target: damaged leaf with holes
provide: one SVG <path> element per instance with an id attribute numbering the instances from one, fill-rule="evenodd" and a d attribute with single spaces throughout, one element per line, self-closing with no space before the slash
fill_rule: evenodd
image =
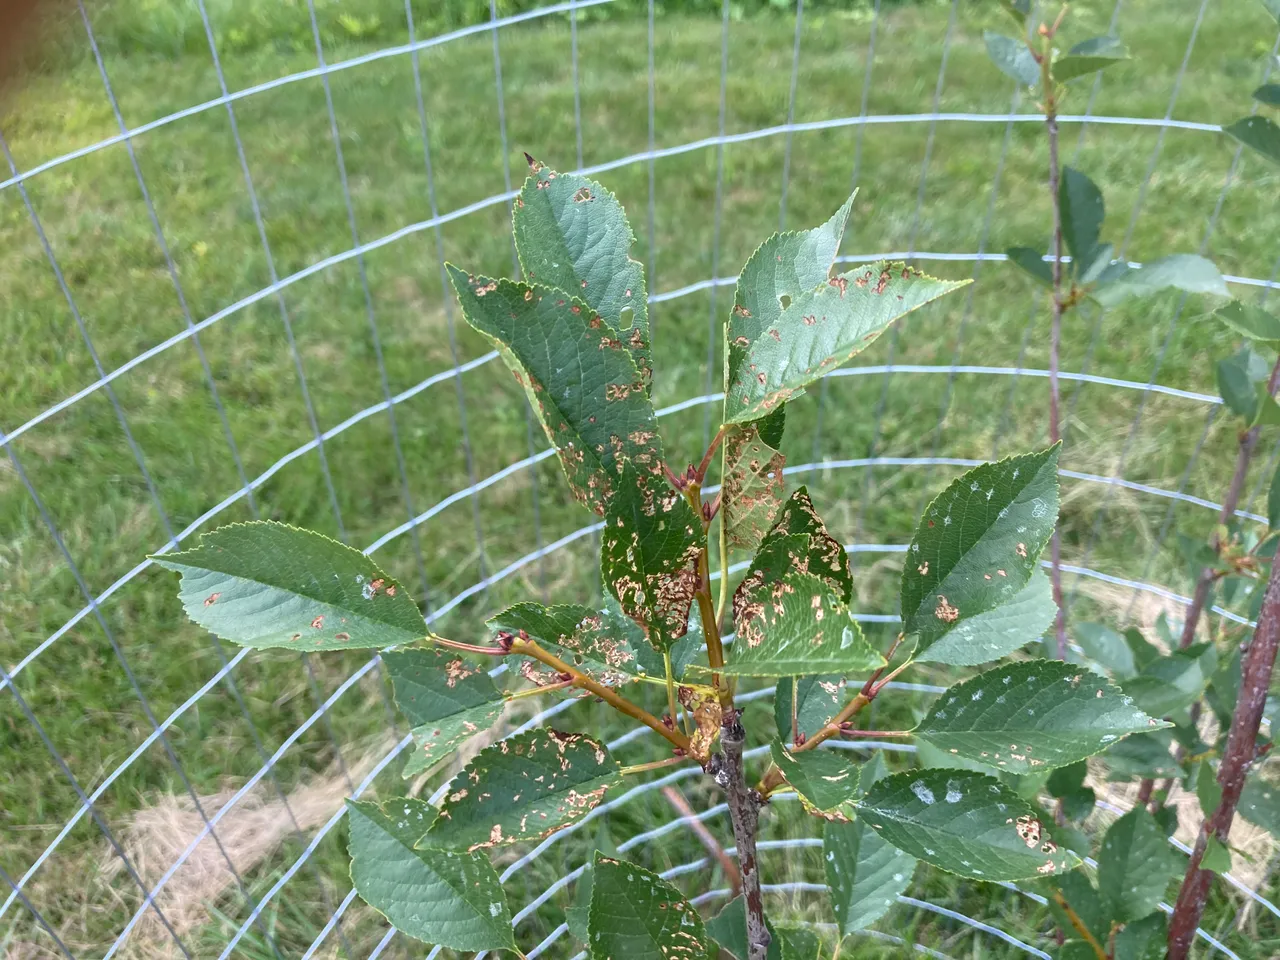
<path id="1" fill-rule="evenodd" d="M 645 381 L 620 333 L 584 300 L 572 293 L 536 284 L 471 275 L 449 263 L 449 277 L 467 322 L 494 343 L 528 398 L 559 458 L 575 498 L 602 515 L 619 479 L 617 474 L 624 458 L 646 473 L 660 470 L 664 455 Z"/>
<path id="2" fill-rule="evenodd" d="M 428 770 L 473 736 L 491 728 L 503 714 L 504 698 L 484 669 L 451 652 L 438 649 L 412 649 L 382 653 L 382 659 L 392 682 L 396 704 L 410 725 L 414 745 L 403 770 L 404 777 L 411 777 Z"/>
<path id="3" fill-rule="evenodd" d="M 623 461 L 616 493 L 608 507 L 601 536 L 601 569 L 603 580 L 623 612 L 638 624 L 652 646 L 663 651 L 684 635 L 699 576 L 697 562 L 704 538 L 701 521 L 681 493 L 671 488 L 661 476 L 640 472 L 630 461 Z"/>
<path id="4" fill-rule="evenodd" d="M 856 804 L 856 812 L 886 841 L 909 854 L 949 872 L 974 879 L 992 881 L 1016 881 L 1050 875 L 1074 868 L 1081 861 L 1052 840 L 1049 827 L 1034 807 L 995 778 L 972 771 L 953 769 L 912 770 L 879 780 Z"/>
<path id="5" fill-rule="evenodd" d="M 632 358 L 647 388 L 652 378 L 645 279 L 641 264 L 629 256 L 635 238 L 618 198 L 602 185 L 581 175 L 558 173 L 526 153 L 531 171 L 514 205 L 513 232 L 520 262 L 526 276 L 532 281 L 559 290 L 588 304 L 619 336 Z"/>
<path id="6" fill-rule="evenodd" d="M 621 781 L 620 767 L 604 746 L 583 734 L 541 729 L 501 740 L 480 752 L 455 779 L 441 803 L 439 817 L 419 842 L 419 847 L 471 851 L 539 839 L 581 820 L 601 802 L 607 790 Z"/>
<path id="7" fill-rule="evenodd" d="M 714 944 L 697 912 L 679 891 L 657 875 L 631 862 L 605 857 L 597 852 L 594 862 L 594 876 L 588 920 L 588 943 L 592 960 L 713 960 L 716 954 Z"/>
<path id="8" fill-rule="evenodd" d="M 940 696 L 914 735 L 949 753 L 1008 773 L 1028 774 L 1064 766 L 1101 752 L 1124 736 L 1169 726 L 1147 715 L 1117 688 L 1084 668 L 1059 661 L 1033 660 L 1002 665 L 954 686 Z"/>
<path id="9" fill-rule="evenodd" d="M 486 622 L 497 635 L 507 634 L 536 641 L 538 645 L 597 681 L 612 686 L 634 681 L 646 672 L 637 649 L 617 619 L 610 617 L 607 611 L 599 611 L 577 604 L 545 606 L 535 602 L 522 602 L 513 605 Z M 513 654 L 507 660 L 511 677 L 526 680 L 538 686 L 556 683 L 564 679 L 559 673 L 537 660 Z"/>
<path id="10" fill-rule="evenodd" d="M 905 556 L 901 588 L 901 603 L 905 635 L 916 638 L 916 660 L 973 666 L 999 659 L 1037 638 L 1052 622 L 1056 612 L 1047 578 L 1038 569 L 1040 555 L 1050 538 L 1057 518 L 1059 499 L 1057 471 L 1059 444 L 1047 450 L 978 466 L 956 479 L 926 509 Z"/>
<path id="11" fill-rule="evenodd" d="M 254 649 L 282 647 L 303 651 L 375 648 L 415 642 L 428 634 L 419 609 L 401 585 L 361 552 L 317 533 L 268 520 L 228 525 L 201 536 L 197 545 L 189 550 L 153 556 L 158 565 L 182 574 L 179 596 L 190 619 L 217 636 Z"/>

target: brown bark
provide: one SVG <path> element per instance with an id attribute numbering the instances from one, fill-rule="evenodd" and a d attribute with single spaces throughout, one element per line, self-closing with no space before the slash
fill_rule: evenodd
<path id="1" fill-rule="evenodd" d="M 725 791 L 736 843 L 746 917 L 748 948 L 748 960 L 766 960 L 771 937 L 765 925 L 761 885 L 757 855 L 756 839 L 761 796 L 747 785 L 743 760 L 745 733 L 737 711 L 731 708 L 726 714 L 721 729 L 722 754 L 713 757 L 710 770 L 716 781 Z"/>
<path id="2" fill-rule="evenodd" d="M 1257 755 L 1256 741 L 1280 639 L 1280 562 L 1275 562 L 1272 568 L 1254 636 L 1243 657 L 1241 686 L 1217 780 L 1222 790 L 1222 801 L 1202 826 L 1170 920 L 1168 960 L 1185 960 L 1204 909 L 1213 873 L 1200 868 L 1210 835 L 1226 843 L 1246 776 Z"/>

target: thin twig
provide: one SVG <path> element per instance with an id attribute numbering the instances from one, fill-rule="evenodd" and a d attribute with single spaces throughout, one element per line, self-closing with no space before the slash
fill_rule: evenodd
<path id="1" fill-rule="evenodd" d="M 510 652 L 531 657 L 551 667 L 559 673 L 572 677 L 574 686 L 588 691 L 606 702 L 620 712 L 646 725 L 668 740 L 680 750 L 687 752 L 690 744 L 689 739 L 676 727 L 674 717 L 670 727 L 644 709 L 624 698 L 542 648 L 534 641 L 518 637 L 511 640 Z"/>
<path id="2" fill-rule="evenodd" d="M 1226 844 L 1246 775 L 1258 755 L 1256 740 L 1262 718 L 1280 639 L 1280 562 L 1273 562 L 1272 567 L 1253 639 L 1242 657 L 1240 690 L 1217 780 L 1223 794 L 1216 810 L 1202 825 L 1169 923 L 1168 960 L 1186 960 L 1207 899 L 1213 871 L 1200 869 L 1210 836 Z"/>
<path id="3" fill-rule="evenodd" d="M 1070 906 L 1060 890 L 1054 890 L 1052 895 L 1055 902 L 1066 915 L 1072 926 L 1077 932 L 1093 950 L 1098 960 L 1111 960 L 1108 953 L 1080 917 Z"/>
<path id="4" fill-rule="evenodd" d="M 701 842 L 705 848 L 718 862 L 732 889 L 732 896 L 736 897 L 742 893 L 742 880 L 737 865 L 701 820 L 699 820 L 682 793 L 673 786 L 669 785 L 662 788 L 662 793 Z"/>

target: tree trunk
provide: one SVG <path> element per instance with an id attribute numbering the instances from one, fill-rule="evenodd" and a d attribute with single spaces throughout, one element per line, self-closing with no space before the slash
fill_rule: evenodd
<path id="1" fill-rule="evenodd" d="M 714 758 L 722 762 L 713 765 L 712 772 L 717 782 L 725 791 L 736 844 L 746 916 L 748 947 L 748 960 L 766 960 L 771 938 L 764 921 L 762 894 L 757 857 L 756 838 L 761 800 L 756 791 L 748 787 L 743 762 L 745 732 L 737 711 L 731 709 L 726 713 L 721 730 L 722 757 Z"/>

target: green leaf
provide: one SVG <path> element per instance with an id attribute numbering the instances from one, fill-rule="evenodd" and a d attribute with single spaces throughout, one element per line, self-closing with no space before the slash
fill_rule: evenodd
<path id="1" fill-rule="evenodd" d="M 1262 778 L 1260 774 L 1256 772 L 1245 780 L 1237 808 L 1239 813 L 1252 823 L 1268 831 L 1275 837 L 1280 838 L 1280 786 Z"/>
<path id="2" fill-rule="evenodd" d="M 811 930 L 801 927 L 777 928 L 774 932 L 781 946 L 781 960 L 822 960 L 822 946 L 818 938 Z"/>
<path id="3" fill-rule="evenodd" d="M 849 822 L 829 821 L 824 825 L 823 846 L 826 875 L 838 928 L 842 937 L 867 927 L 883 916 L 894 904 L 897 898 L 910 884 L 917 862 L 915 858 L 887 842 L 861 818 Z"/>
<path id="4" fill-rule="evenodd" d="M 1123 264 L 1113 261 L 1114 247 L 1112 243 L 1103 243 L 1094 247 L 1092 251 L 1086 254 L 1077 268 L 1077 273 L 1082 284 L 1091 284 L 1108 275 L 1109 271 L 1115 270 L 1121 267 L 1127 269 L 1127 264 Z"/>
<path id="5" fill-rule="evenodd" d="M 605 587 L 601 589 L 604 595 L 603 608 L 600 613 L 604 621 L 606 630 L 625 638 L 637 656 L 637 672 L 653 677 L 665 677 L 665 666 L 662 652 L 654 649 L 647 641 L 643 631 L 637 623 L 623 613 L 616 600 Z M 683 678 L 690 664 L 701 657 L 705 659 L 705 641 L 699 613 L 695 605 L 691 610 L 687 632 L 667 651 L 670 656 L 673 676 L 677 679 Z"/>
<path id="6" fill-rule="evenodd" d="M 706 922 L 706 932 L 722 949 L 738 960 L 749 960 L 745 905 L 742 897 L 738 896 L 728 902 L 716 916 Z M 783 944 L 772 924 L 766 916 L 765 925 L 772 938 L 767 951 L 766 960 L 784 960 Z"/>
<path id="7" fill-rule="evenodd" d="M 1219 391 L 1229 409 L 1251 422 L 1258 412 L 1259 402 L 1257 384 L 1265 381 L 1269 374 L 1269 366 L 1252 348 L 1247 342 L 1233 355 L 1218 362 L 1216 369 Z"/>
<path id="8" fill-rule="evenodd" d="M 1175 652 L 1148 664 L 1139 675 L 1122 684 L 1123 691 L 1135 700 L 1139 707 L 1153 716 L 1162 717 L 1188 706 L 1200 697 L 1217 668 L 1216 652 L 1211 644 L 1198 644 Z"/>
<path id="9" fill-rule="evenodd" d="M 642 377 L 619 333 L 582 300 L 547 287 L 472 276 L 449 263 L 449 276 L 468 323 L 494 343 L 525 392 L 551 443 L 555 446 L 575 498 L 601 515 L 617 483 L 621 460 L 628 459 L 642 472 L 660 470 L 663 454 L 655 416 Z"/>
<path id="10" fill-rule="evenodd" d="M 1269 425 L 1267 426 L 1280 424 L 1280 406 L 1270 392 L 1268 383 L 1262 382 L 1255 385 L 1256 395 L 1256 405 L 1254 415 L 1250 421 L 1249 426 Z"/>
<path id="11" fill-rule="evenodd" d="M 1182 770 L 1169 753 L 1170 737 L 1163 732 L 1152 734 L 1137 734 L 1113 744 L 1106 754 L 1106 758 L 1111 780 L 1124 780 L 1141 777 L 1164 778 L 1181 775 Z"/>
<path id="12" fill-rule="evenodd" d="M 1024 27 L 1031 8 L 1031 0 L 1000 0 L 1001 5 L 1019 27 Z"/>
<path id="13" fill-rule="evenodd" d="M 1280 0 L 1261 0 L 1263 6 L 1272 16 L 1276 20 L 1280 23 Z"/>
<path id="14" fill-rule="evenodd" d="M 1204 854 L 1200 865 L 1201 869 L 1209 870 L 1219 874 L 1230 872 L 1232 864 L 1230 850 L 1212 834 L 1208 838 Z"/>
<path id="15" fill-rule="evenodd" d="M 858 812 L 885 840 L 917 858 L 962 876 L 989 881 L 1013 881 L 1047 875 L 1076 867 L 1080 860 L 1053 843 L 1033 807 L 994 778 L 968 770 L 917 770 L 897 774 L 879 781 L 856 806 Z"/>
<path id="16" fill-rule="evenodd" d="M 1053 64 L 1053 77 L 1059 82 L 1065 82 L 1106 68 L 1125 59 L 1129 59 L 1129 52 L 1123 43 L 1117 38 L 1110 36 L 1100 36 L 1083 41 L 1075 45 L 1064 55 L 1055 60 Z"/>
<path id="17" fill-rule="evenodd" d="M 270 521 L 231 524 L 201 536 L 197 546 L 185 551 L 153 556 L 157 565 L 181 573 L 180 598 L 190 619 L 219 637 L 255 649 L 286 647 L 304 651 L 384 647 L 413 642 L 428 635 L 421 613 L 405 589 L 359 551 L 317 533 Z"/>
<path id="18" fill-rule="evenodd" d="M 1035 86 L 1041 81 L 1041 68 L 1026 43 L 1022 40 L 988 31 L 984 31 L 983 36 L 989 57 L 999 70 L 1020 84 L 1031 87 Z"/>
<path id="19" fill-rule="evenodd" d="M 1059 891 L 1071 910 L 1094 936 L 1102 943 L 1107 943 L 1110 932 L 1110 917 L 1103 904 L 1098 892 L 1088 878 L 1081 871 L 1071 871 L 1052 878 L 1048 883 Z M 1049 899 L 1049 908 L 1062 931 L 1074 933 L 1075 929 L 1068 914 L 1059 905 L 1054 897 Z M 1090 949 L 1089 956 L 1096 957 Z"/>
<path id="20" fill-rule="evenodd" d="M 637 623 L 654 649 L 666 649 L 684 634 L 697 585 L 697 560 L 704 535 L 701 521 L 685 498 L 667 485 L 662 475 L 638 472 L 629 462 L 624 462 L 618 488 L 607 510 L 601 538 L 601 567 L 603 580 L 625 614 Z"/>
<path id="21" fill-rule="evenodd" d="M 1028 274 L 1035 280 L 1046 287 L 1052 287 L 1052 264 L 1044 259 L 1042 255 L 1032 248 L 1019 246 L 1007 248 L 1006 253 L 1009 260 Z"/>
<path id="22" fill-rule="evenodd" d="M 1196 793 L 1202 812 L 1206 818 L 1210 817 L 1221 802 L 1222 796 L 1222 788 L 1217 779 L 1217 772 L 1212 764 L 1207 760 L 1202 760 L 1197 764 L 1194 779 Z"/>
<path id="23" fill-rule="evenodd" d="M 938 280 L 904 264 L 881 261 L 838 275 L 791 299 L 773 324 L 751 343 L 737 373 L 726 387 L 726 423 L 742 423 L 760 419 L 863 350 L 898 318 L 970 282 Z"/>
<path id="24" fill-rule="evenodd" d="M 762 438 L 756 424 L 729 428 L 724 443 L 724 476 L 720 509 L 729 547 L 756 548 L 772 523 L 782 499 L 785 485 L 783 472 L 785 456 Z M 785 417 L 785 407 L 780 408 L 764 422 Z"/>
<path id="25" fill-rule="evenodd" d="M 504 703 L 503 696 L 485 670 L 439 648 L 384 652 L 382 659 L 391 679 L 397 704 L 411 728 L 415 748 L 404 766 L 403 776 L 410 777 L 427 770 L 472 736 L 493 726 L 502 714 Z"/>
<path id="26" fill-rule="evenodd" d="M 1073 623 L 1071 630 L 1075 638 L 1087 657 L 1109 670 L 1116 679 L 1125 680 L 1137 673 L 1137 668 L 1132 651 L 1123 636 L 1102 623 Z"/>
<path id="27" fill-rule="evenodd" d="M 1105 216 L 1105 206 L 1101 192 L 1088 176 L 1076 169 L 1068 166 L 1063 168 L 1058 192 L 1062 224 L 1062 234 L 1073 260 L 1073 269 L 1078 272 L 1083 269 L 1083 262 L 1090 259 L 1098 244 L 1101 226 Z"/>
<path id="28" fill-rule="evenodd" d="M 831 819 L 848 819 L 848 814 L 839 808 L 858 795 L 859 766 L 835 751 L 811 750 L 793 753 L 778 739 L 771 744 L 771 757 L 790 785 L 795 789 L 807 811 Z"/>
<path id="29" fill-rule="evenodd" d="M 785 677 L 778 682 L 774 699 L 775 720 L 779 737 L 785 744 L 792 741 L 793 696 L 794 691 L 796 728 L 807 740 L 833 719 L 849 698 L 844 677 L 840 675 L 821 675 L 819 676 Z"/>
<path id="30" fill-rule="evenodd" d="M 431 848 L 415 850 L 415 843 L 437 815 L 434 808 L 420 800 L 405 797 L 380 806 L 374 802 L 346 800 L 351 832 L 352 881 L 360 896 L 404 933 L 428 943 L 464 952 L 515 948 L 511 914 L 500 881 L 487 857 L 479 853 L 463 853 Z"/>
<path id="31" fill-rule="evenodd" d="M 1251 116 L 1238 120 L 1223 128 L 1223 133 L 1275 163 L 1280 163 L 1280 128 L 1268 118 L 1259 116 Z"/>
<path id="32" fill-rule="evenodd" d="M 575 884 L 574 895 L 574 904 L 565 910 L 565 921 L 571 935 L 577 940 L 585 944 L 588 942 L 588 923 L 594 876 L 594 855 L 589 859 Z M 595 852 L 606 857 L 615 857 L 619 854 L 605 822 L 599 829 Z"/>
<path id="33" fill-rule="evenodd" d="M 655 874 L 632 863 L 603 857 L 597 853 L 594 863 L 595 877 L 588 924 L 590 957 L 594 960 L 701 960 L 715 956 L 713 944 L 698 913 L 678 891 Z"/>
<path id="34" fill-rule="evenodd" d="M 1105 750 L 1107 745 L 1134 732 L 1145 732 L 1163 725 L 1132 706 L 1116 687 L 1084 668 L 1059 661 L 1034 660 L 1004 664 L 954 686 L 940 696 L 914 734 L 944 750 L 1013 773 L 1024 774 L 1064 766 Z"/>
<path id="35" fill-rule="evenodd" d="M 1176 861 L 1163 832 L 1146 808 L 1140 805 L 1114 822 L 1107 831 L 1098 855 L 1098 878 L 1099 892 L 1109 917 L 1122 922 L 1144 917 L 1156 909 L 1176 868 Z"/>
<path id="36" fill-rule="evenodd" d="M 583 818 L 598 805 L 607 790 L 621 781 L 620 767 L 600 743 L 582 734 L 569 734 L 541 728 L 494 744 L 479 753 L 455 779 L 456 790 L 446 796 L 440 807 L 440 816 L 421 842 L 424 846 L 472 850 L 540 839 Z"/>
<path id="37" fill-rule="evenodd" d="M 1139 670 L 1143 669 L 1152 662 L 1162 656 L 1161 651 L 1145 639 L 1141 631 L 1134 626 L 1125 630 L 1124 637 L 1133 655 L 1135 664 Z"/>
<path id="38" fill-rule="evenodd" d="M 1229 297 L 1230 293 L 1218 268 L 1209 259 L 1193 254 L 1174 254 L 1151 262 L 1137 268 L 1127 267 L 1105 282 L 1101 280 L 1091 294 L 1103 306 L 1111 307 L 1131 297 L 1152 295 L 1163 290 L 1171 289 Z"/>
<path id="39" fill-rule="evenodd" d="M 775 582 L 794 572 L 808 574 L 826 581 L 846 604 L 852 599 L 853 584 L 846 551 L 839 541 L 832 537 L 813 505 L 806 488 L 802 486 L 796 490 L 784 505 L 772 527 L 765 537 L 742 583 L 735 594 L 735 620 L 738 598 L 748 599 L 761 585 Z"/>
<path id="40" fill-rule="evenodd" d="M 1163 912 L 1158 911 L 1146 917 L 1129 923 L 1116 936 L 1115 941 L 1114 960 L 1164 960 L 1167 937 L 1167 918 Z"/>
<path id="41" fill-rule="evenodd" d="M 491 631 L 516 635 L 524 634 L 563 661 L 572 665 L 588 676 L 606 685 L 615 685 L 633 681 L 647 672 L 630 637 L 620 628 L 621 620 L 584 606 L 573 604 L 546 606 L 533 602 L 522 602 L 508 608 L 486 622 Z M 554 683 L 561 679 L 555 671 L 538 662 L 516 654 L 507 659 L 514 676 L 520 676 L 539 684 Z"/>
<path id="42" fill-rule="evenodd" d="M 839 250 L 856 195 L 856 190 L 827 222 L 810 230 L 776 233 L 764 241 L 744 263 L 736 284 L 734 305 L 726 326 L 726 389 L 736 381 L 754 346 L 771 328 L 779 328 L 789 307 L 826 283 Z M 726 400 L 726 421 L 730 419 Z"/>
<path id="43" fill-rule="evenodd" d="M 1041 452 L 981 465 L 957 478 L 926 509 L 908 551 L 902 578 L 901 597 L 905 634 L 917 636 L 916 660 L 971 666 L 1000 658 L 1039 636 L 1056 615 L 1045 576 L 1037 573 L 1038 558 L 1053 530 L 1058 511 L 1057 463 L 1060 446 Z"/>
<path id="44" fill-rule="evenodd" d="M 732 647 L 732 659 L 721 671 L 727 675 L 773 677 L 831 673 L 849 674 L 884 666 L 884 659 L 866 641 L 848 609 L 826 581 L 813 576 L 797 573 L 759 588 L 758 598 L 741 601 L 735 596 L 735 615 L 737 619 L 737 640 Z"/>
<path id="45" fill-rule="evenodd" d="M 1280 84 L 1268 83 L 1258 87 L 1253 91 L 1252 96 L 1254 99 L 1268 106 L 1280 106 Z"/>
<path id="46" fill-rule="evenodd" d="M 647 386 L 652 377 L 645 279 L 642 265 L 628 256 L 635 239 L 622 206 L 614 195 L 598 183 L 578 175 L 557 173 L 526 154 L 532 173 L 525 182 L 514 207 L 513 233 L 521 265 L 530 280 L 564 291 L 586 303 L 620 334 Z"/>
<path id="47" fill-rule="evenodd" d="M 1059 768 L 1050 775 L 1046 783 L 1046 789 L 1055 797 L 1061 801 L 1063 814 L 1068 820 L 1077 821 L 1083 820 L 1091 814 L 1096 804 L 1096 793 L 1084 783 L 1087 772 L 1087 763 L 1082 760 L 1073 764 Z"/>

